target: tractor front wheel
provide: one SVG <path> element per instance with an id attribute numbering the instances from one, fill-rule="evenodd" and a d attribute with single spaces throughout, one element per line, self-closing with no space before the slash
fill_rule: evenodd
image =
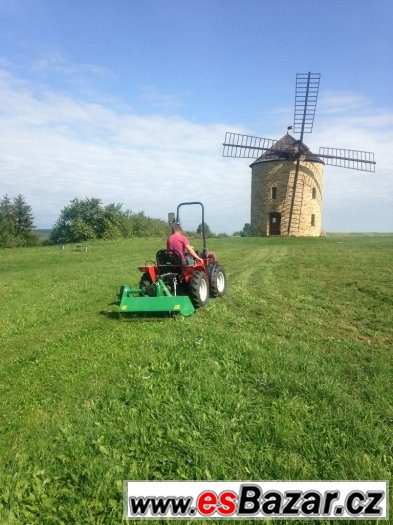
<path id="1" fill-rule="evenodd" d="M 142 291 L 142 295 L 146 295 L 153 296 L 155 295 L 155 292 L 153 284 L 149 274 L 147 272 L 142 275 L 139 286 Z"/>
<path id="2" fill-rule="evenodd" d="M 226 294 L 226 284 L 227 286 L 226 276 L 225 272 L 223 268 L 215 267 L 211 275 L 210 292 L 211 297 L 220 297 Z"/>
<path id="3" fill-rule="evenodd" d="M 189 287 L 189 295 L 193 305 L 197 308 L 201 307 L 207 304 L 209 297 L 209 286 L 208 279 L 203 271 L 195 271 L 190 278 L 188 285 Z"/>

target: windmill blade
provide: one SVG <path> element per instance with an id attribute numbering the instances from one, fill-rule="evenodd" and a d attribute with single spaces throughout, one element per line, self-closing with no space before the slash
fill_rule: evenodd
<path id="1" fill-rule="evenodd" d="M 301 137 L 300 140 L 302 141 L 304 133 L 311 133 L 313 128 L 314 119 L 318 96 L 320 80 L 320 73 L 301 73 L 296 75 L 295 105 L 293 131 L 295 133 L 301 133 Z"/>
<path id="2" fill-rule="evenodd" d="M 318 156 L 323 159 L 326 164 L 355 170 L 371 172 L 375 173 L 375 167 L 376 163 L 374 160 L 374 153 L 370 152 L 354 150 L 334 148 L 320 147 Z"/>
<path id="3" fill-rule="evenodd" d="M 223 157 L 250 158 L 257 158 L 265 151 L 271 149 L 277 141 L 276 140 L 253 136 L 236 133 L 226 132 L 223 147 Z"/>

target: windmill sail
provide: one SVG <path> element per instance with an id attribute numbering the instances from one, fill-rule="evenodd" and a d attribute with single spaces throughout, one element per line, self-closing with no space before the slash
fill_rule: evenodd
<path id="1" fill-rule="evenodd" d="M 374 153 L 365 151 L 344 149 L 323 147 L 320 147 L 318 156 L 328 165 L 363 171 L 371 172 L 375 173 L 375 167 L 376 163 L 374 159 Z"/>
<path id="2" fill-rule="evenodd" d="M 258 137 L 236 133 L 226 132 L 223 147 L 223 157 L 250 158 L 255 158 L 259 156 L 264 152 L 272 148 L 277 141 L 272 139 Z"/>
<path id="3" fill-rule="evenodd" d="M 304 133 L 310 133 L 312 132 L 316 108 L 318 96 L 320 80 L 320 73 L 301 73 L 296 75 L 295 107 L 294 112 L 294 116 L 293 133 L 301 133 L 301 141 Z"/>

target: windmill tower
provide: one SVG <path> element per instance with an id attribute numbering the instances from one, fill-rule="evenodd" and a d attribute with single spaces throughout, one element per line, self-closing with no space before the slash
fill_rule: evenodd
<path id="1" fill-rule="evenodd" d="M 310 151 L 306 145 L 302 144 L 301 151 L 301 158 L 298 170 L 294 202 L 291 216 L 292 193 L 296 171 L 297 158 L 297 140 L 288 134 L 275 143 L 281 152 L 279 154 L 274 148 L 267 151 L 251 164 L 252 173 L 251 194 L 251 223 L 254 234 L 259 235 L 280 235 L 319 236 L 321 231 L 322 193 L 322 189 L 324 162 Z M 290 231 L 289 226 L 290 216 L 291 220 Z"/>
<path id="2" fill-rule="evenodd" d="M 223 157 L 257 158 L 251 165 L 252 173 L 251 196 L 251 227 L 255 235 L 274 235 L 317 236 L 321 235 L 322 209 L 322 191 L 324 168 L 325 164 L 363 171 L 375 172 L 374 153 L 362 151 L 321 147 L 318 154 L 314 154 L 303 142 L 304 133 L 312 133 L 320 81 L 320 74 L 316 73 L 297 74 L 295 99 L 294 124 L 288 130 L 293 128 L 293 133 L 301 133 L 298 140 L 287 133 L 279 141 L 235 133 L 226 133 L 223 148 Z"/>

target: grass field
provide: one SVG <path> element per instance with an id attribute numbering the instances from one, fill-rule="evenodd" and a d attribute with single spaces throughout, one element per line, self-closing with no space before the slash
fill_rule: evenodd
<path id="1" fill-rule="evenodd" d="M 390 479 L 392 471 L 393 430 L 392 388 L 393 236 L 333 236 L 319 239 L 287 239 L 283 238 L 211 240 L 208 247 L 216 250 L 227 271 L 229 286 L 227 297 L 213 301 L 190 319 L 120 322 L 112 314 L 115 307 L 110 305 L 121 283 L 138 283 L 137 266 L 164 244 L 159 239 L 91 243 L 88 252 L 77 252 L 73 246 L 4 250 L 0 252 L 0 524 L 118 524 L 122 516 L 122 480 L 129 479 L 261 479 Z"/>

